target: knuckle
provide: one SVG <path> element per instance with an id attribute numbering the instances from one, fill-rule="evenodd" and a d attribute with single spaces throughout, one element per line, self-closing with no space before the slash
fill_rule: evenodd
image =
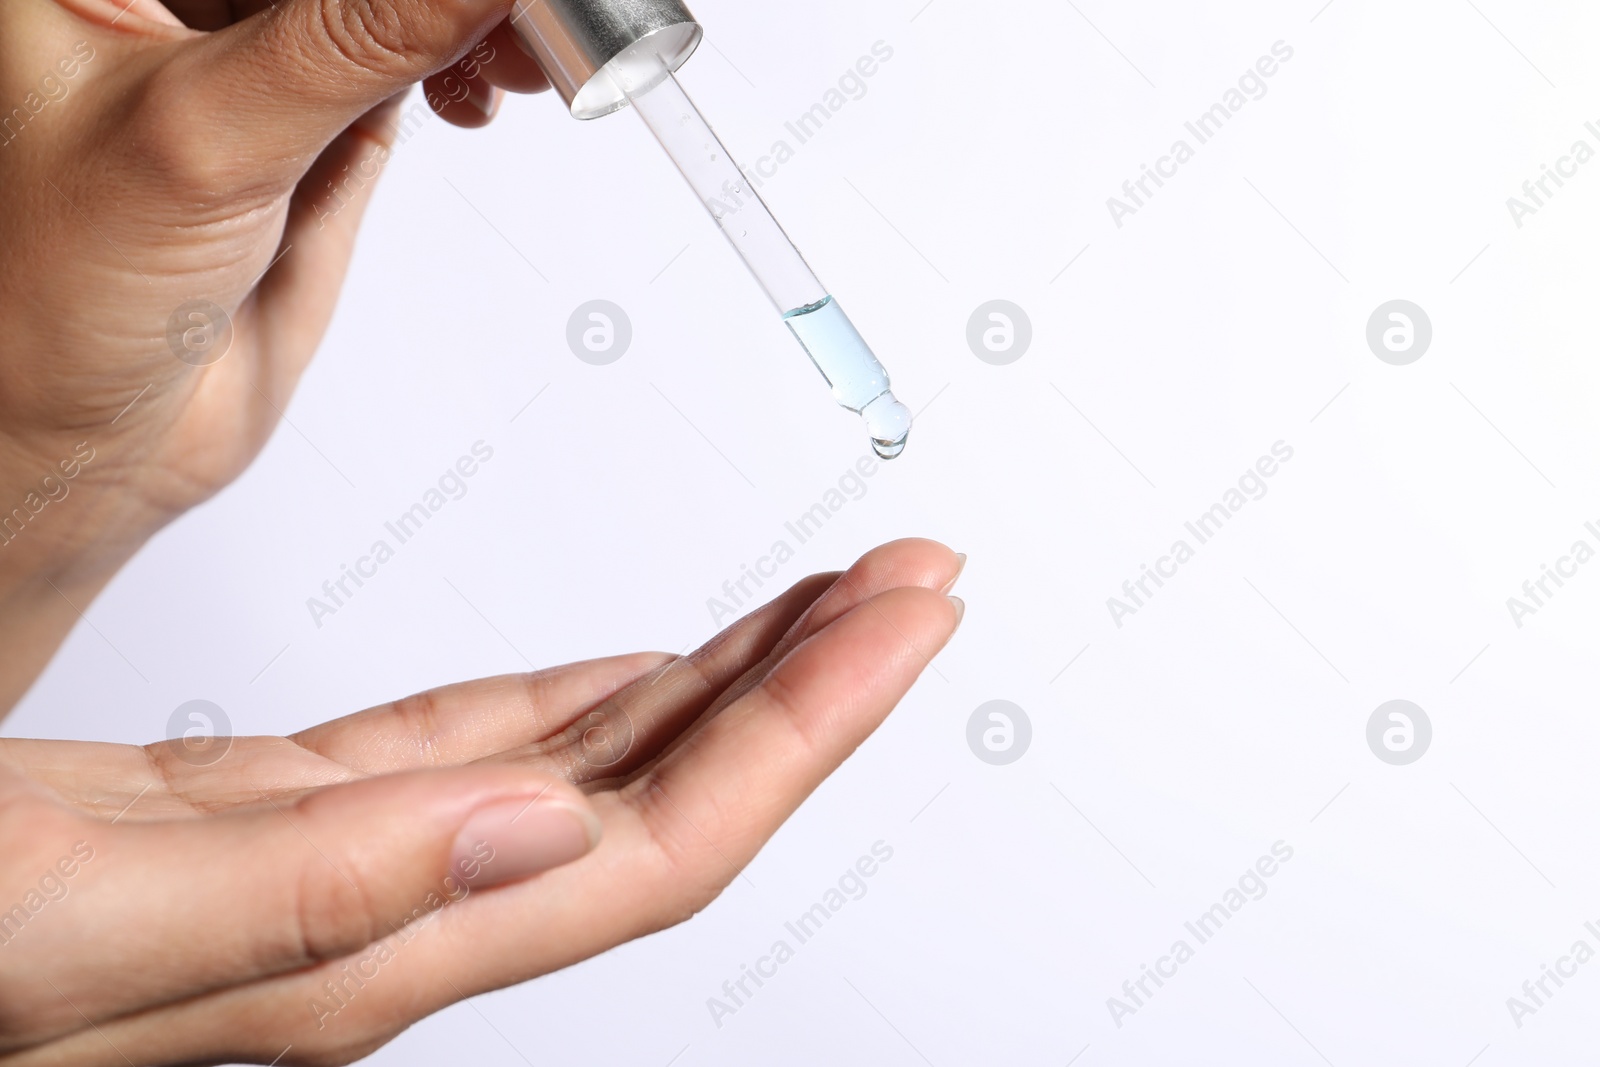
<path id="1" fill-rule="evenodd" d="M 350 954 L 369 944 L 382 933 L 377 929 L 374 907 L 369 895 L 330 861 L 319 856 L 304 865 L 296 882 L 293 912 L 297 942 L 304 961 L 318 963 L 334 960 Z"/>
<path id="2" fill-rule="evenodd" d="M 441 743 L 444 733 L 437 696 L 431 689 L 405 697 L 395 702 L 391 707 L 398 722 L 402 724 L 402 732 L 412 737 L 417 755 L 425 766 L 443 765 L 448 762 L 441 749 Z"/>
<path id="3" fill-rule="evenodd" d="M 128 122 L 127 132 L 136 162 L 187 211 L 198 207 L 227 205 L 254 180 L 250 166 L 240 153 L 222 150 L 214 124 L 206 118 L 215 110 L 196 87 L 199 83 L 177 66 L 162 69 L 150 77 Z"/>
<path id="4" fill-rule="evenodd" d="M 796 692 L 780 667 L 762 681 L 759 692 L 761 698 L 776 720 L 784 724 L 793 738 L 797 757 L 803 759 L 811 759 L 819 745 L 819 720 L 815 709 L 807 705 L 803 696 Z"/>
<path id="5" fill-rule="evenodd" d="M 652 786 L 641 800 L 645 807 L 644 817 L 661 869 L 657 885 L 672 887 L 652 896 L 648 912 L 650 929 L 656 931 L 683 923 L 697 914 L 715 900 L 738 873 L 724 853 L 714 848 L 707 837 L 688 824 L 659 786 Z M 722 823 L 719 815 L 710 820 L 715 825 Z"/>

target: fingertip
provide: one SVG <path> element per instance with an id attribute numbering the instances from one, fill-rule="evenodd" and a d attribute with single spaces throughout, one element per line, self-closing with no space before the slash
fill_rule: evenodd
<path id="1" fill-rule="evenodd" d="M 965 558 L 937 541 L 919 538 L 896 540 L 870 550 L 845 572 L 799 624 L 811 633 L 833 622 L 857 606 L 889 590 L 911 588 L 943 593 L 952 588 L 965 566 Z"/>
<path id="2" fill-rule="evenodd" d="M 680 809 L 713 840 L 719 838 L 735 812 L 740 820 L 766 826 L 765 835 L 884 721 L 948 642 L 958 622 L 959 609 L 949 596 L 925 587 L 897 587 L 858 603 L 836 620 L 796 644 L 749 689 L 705 725 L 692 746 L 679 747 L 658 769 L 654 782 L 676 787 Z"/>
<path id="3" fill-rule="evenodd" d="M 957 553 L 941 542 L 925 538 L 905 538 L 892 541 L 869 552 L 862 559 L 862 563 L 896 571 L 907 580 L 905 584 L 914 584 L 937 589 L 959 573 L 965 561 L 965 555 Z M 936 577 L 939 583 L 929 584 Z"/>
<path id="4" fill-rule="evenodd" d="M 549 80 L 532 52 L 508 19 L 497 26 L 484 41 L 489 51 L 482 62 L 482 74 L 492 83 L 509 91 L 521 94 L 535 94 L 544 92 L 552 88 Z"/>
<path id="5" fill-rule="evenodd" d="M 957 569 L 955 575 L 942 587 L 941 591 L 949 595 L 959 580 L 964 571 L 968 561 L 968 555 L 965 553 L 955 553 L 955 557 L 957 561 Z"/>
<path id="6" fill-rule="evenodd" d="M 962 598 L 945 594 L 939 590 L 916 586 L 889 590 L 874 597 L 867 603 L 856 608 L 855 612 L 866 610 L 881 616 L 899 636 L 927 652 L 928 659 L 937 653 L 953 636 L 964 620 L 966 605 Z M 930 649 L 912 639 L 921 636 L 937 643 Z"/>
<path id="7" fill-rule="evenodd" d="M 504 99 L 504 90 L 479 80 L 474 82 L 466 102 L 484 115 L 486 123 L 495 117 Z"/>
<path id="8" fill-rule="evenodd" d="M 444 121 L 459 128 L 470 129 L 482 128 L 492 122 L 498 111 L 504 96 L 504 92 L 481 77 L 467 77 L 455 68 L 424 80 L 424 92 L 429 108 Z"/>
<path id="9" fill-rule="evenodd" d="M 847 573 L 851 579 L 870 581 L 878 590 L 901 586 L 915 586 L 936 590 L 952 585 L 963 569 L 966 558 L 940 542 L 922 538 L 906 538 L 887 543 L 865 553 Z"/>
<path id="10" fill-rule="evenodd" d="M 860 616 L 863 623 L 849 622 L 852 628 L 864 624 L 883 630 L 871 638 L 889 651 L 897 647 L 919 674 L 931 665 L 933 659 L 948 645 L 963 622 L 966 608 L 964 600 L 926 587 L 902 587 L 881 593 L 851 610 L 848 616 Z"/>
<path id="11" fill-rule="evenodd" d="M 904 691 L 951 640 L 964 615 L 964 603 L 939 591 L 920 586 L 904 586 L 884 590 L 851 606 L 831 622 L 811 633 L 775 670 L 789 674 L 825 674 L 838 671 L 854 675 L 856 691 L 869 692 L 888 681 L 891 689 Z"/>

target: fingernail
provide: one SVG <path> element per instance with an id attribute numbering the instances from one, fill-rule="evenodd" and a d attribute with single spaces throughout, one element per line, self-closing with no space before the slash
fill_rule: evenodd
<path id="1" fill-rule="evenodd" d="M 468 81 L 468 91 L 465 101 L 489 118 L 493 118 L 498 109 L 500 97 L 497 88 L 480 78 Z"/>
<path id="2" fill-rule="evenodd" d="M 959 560 L 957 572 L 943 588 L 941 592 L 948 594 L 955 586 L 961 577 L 967 562 L 968 557 L 966 553 L 956 553 L 956 558 Z"/>
<path id="3" fill-rule="evenodd" d="M 473 887 L 492 886 L 523 879 L 581 858 L 593 849 L 600 839 L 601 827 L 598 818 L 588 811 L 576 810 L 557 800 L 542 800 L 536 797 L 495 801 L 475 810 L 460 831 L 453 846 L 451 873 Z"/>
<path id="4" fill-rule="evenodd" d="M 959 628 L 964 618 L 966 607 L 965 603 L 960 597 L 950 596 L 946 598 L 951 602 L 955 609 L 956 613 L 956 628 Z"/>

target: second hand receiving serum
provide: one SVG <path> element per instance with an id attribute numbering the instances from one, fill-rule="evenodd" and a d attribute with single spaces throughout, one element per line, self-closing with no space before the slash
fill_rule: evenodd
<path id="1" fill-rule="evenodd" d="M 903 452 L 911 427 L 911 412 L 891 393 L 889 375 L 836 300 L 817 278 L 674 76 L 702 39 L 703 30 L 679 0 L 518 0 L 511 21 L 577 119 L 595 118 L 632 105 L 715 220 L 831 388 L 836 402 L 863 417 L 876 454 L 890 460 Z"/>

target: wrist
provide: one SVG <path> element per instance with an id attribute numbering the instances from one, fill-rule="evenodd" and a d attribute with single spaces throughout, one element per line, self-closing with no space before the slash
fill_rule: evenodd
<path id="1" fill-rule="evenodd" d="M 0 612 L 12 613 L 14 600 L 38 596 L 38 588 L 101 586 L 149 535 L 136 533 L 148 524 L 144 511 L 126 492 L 102 492 L 107 481 L 118 481 L 104 453 L 86 434 L 70 433 L 53 435 L 49 442 L 23 445 L 10 438 L 0 439 Z"/>
<path id="2" fill-rule="evenodd" d="M 8 547 L 27 533 L 30 528 L 56 518 L 79 478 L 98 456 L 95 447 L 86 439 L 43 452 L 45 456 L 59 453 L 59 458 L 44 461 L 36 455 L 13 462 L 0 478 L 0 548 Z"/>
<path id="3" fill-rule="evenodd" d="M 100 453 L 67 445 L 59 460 L 7 462 L 0 466 L 0 647 L 7 651 L 0 659 L 0 717 L 4 716 L 27 691 L 98 594 L 146 538 L 130 532 L 142 528 L 139 523 L 106 515 L 111 500 L 92 490 L 87 478 Z"/>

